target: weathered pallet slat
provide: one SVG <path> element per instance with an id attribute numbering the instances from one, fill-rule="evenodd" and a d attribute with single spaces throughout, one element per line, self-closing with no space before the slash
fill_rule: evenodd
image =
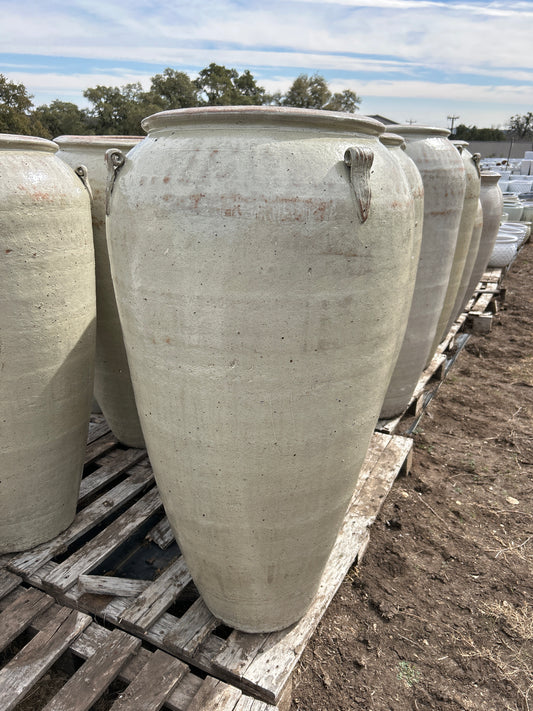
<path id="1" fill-rule="evenodd" d="M 53 598 L 42 592 L 33 588 L 29 588 L 0 614 L 0 650 L 4 649 L 26 629 L 34 618 L 54 603 Z"/>
<path id="2" fill-rule="evenodd" d="M 120 450 L 113 452 L 99 460 L 99 465 L 98 469 L 82 479 L 80 487 L 79 500 L 80 504 L 117 478 L 133 465 L 146 458 L 146 451 L 137 449 L 129 449 L 127 450 Z"/>
<path id="3" fill-rule="evenodd" d="M 91 463 L 103 454 L 112 450 L 119 442 L 109 430 L 106 434 L 96 439 L 87 446 L 85 460 L 86 465 Z"/>
<path id="4" fill-rule="evenodd" d="M 153 488 L 115 520 L 105 529 L 62 563 L 43 579 L 44 584 L 54 591 L 64 591 L 76 583 L 79 575 L 90 571 L 121 545 L 144 521 L 148 517 L 159 510 L 162 506 L 157 489 Z"/>
<path id="5" fill-rule="evenodd" d="M 78 579 L 78 590 L 83 593 L 124 597 L 136 597 L 141 593 L 150 585 L 149 581 L 143 580 L 113 577 L 114 576 L 105 576 L 87 575 L 81 574 Z"/>
<path id="6" fill-rule="evenodd" d="M 187 671 L 187 667 L 177 659 L 157 649 L 150 659 L 121 696 L 112 706 L 111 711 L 158 711 L 169 697 L 174 689 Z"/>
<path id="7" fill-rule="evenodd" d="M 151 531 L 150 530 L 146 536 L 147 540 L 151 540 L 157 544 L 162 550 L 166 550 L 175 540 L 174 534 L 171 528 L 167 517 L 165 516 Z"/>
<path id="8" fill-rule="evenodd" d="M 26 694 L 68 648 L 71 642 L 91 623 L 91 619 L 88 615 L 63 607 L 58 610 L 53 620 L 14 656 L 0 671 L 0 697 L 3 711 L 11 711 Z"/>
<path id="9" fill-rule="evenodd" d="M 141 641 L 120 630 L 113 630 L 106 641 L 100 648 L 96 654 L 86 661 L 44 708 L 43 711 L 88 711 L 101 696 L 118 675 L 120 671 L 131 655 L 135 653 L 141 645 Z"/>
<path id="10" fill-rule="evenodd" d="M 0 616 L 24 609 L 29 591 L 50 601 L 50 606 L 32 617 L 27 627 L 36 635 L 4 668 L 0 676 L 0 709 L 13 709 L 34 687 L 42 676 L 67 648 L 85 661 L 41 711 L 86 711 L 107 690 L 114 679 L 119 679 L 129 685 L 112 706 L 112 711 L 156 711 L 163 707 L 172 711 L 191 711 L 193 701 L 199 708 L 226 711 L 252 709 L 252 711 L 287 711 L 286 707 L 280 708 L 264 704 L 241 707 L 235 704 L 247 699 L 240 690 L 210 677 L 203 679 L 192 672 L 186 664 L 160 650 L 151 651 L 141 645 L 140 640 L 126 632 L 107 629 L 87 616 L 60 605 L 43 593 L 18 587 L 0 597 Z M 0 584 L 6 572 L 0 570 Z"/>
<path id="11" fill-rule="evenodd" d="M 183 558 L 180 557 L 137 597 L 134 603 L 123 612 L 120 619 L 125 628 L 138 632 L 145 632 L 172 604 L 181 592 L 191 580 L 190 574 Z"/>

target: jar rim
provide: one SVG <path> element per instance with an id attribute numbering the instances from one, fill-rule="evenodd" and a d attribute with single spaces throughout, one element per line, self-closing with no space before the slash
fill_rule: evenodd
<path id="1" fill-rule="evenodd" d="M 16 134 L 0 133 L 0 149 L 8 149 L 12 148 L 17 149 L 29 149 L 53 153 L 57 152 L 58 148 L 57 144 L 50 140 L 39 137 Z"/>
<path id="2" fill-rule="evenodd" d="M 450 135 L 450 130 L 446 128 L 412 124 L 400 124 L 396 125 L 387 126 L 387 131 L 404 135 L 409 137 L 419 135 L 421 136 L 446 137 Z"/>
<path id="3" fill-rule="evenodd" d="M 188 124 L 198 125 L 213 122 L 220 124 L 227 123 L 256 125 L 263 123 L 288 126 L 303 126 L 364 133 L 377 136 L 384 132 L 385 126 L 380 122 L 370 117 L 342 112 L 288 107 L 268 106 L 253 106 L 211 106 L 169 110 L 150 115 L 141 121 L 142 128 L 148 133 L 152 131 L 172 128 Z"/>
<path id="4" fill-rule="evenodd" d="M 82 145 L 86 147 L 92 146 L 99 147 L 106 147 L 110 148 L 128 145 L 132 146 L 143 140 L 146 136 L 130 136 L 120 135 L 116 136 L 110 135 L 61 135 L 52 140 L 58 144 L 60 148 L 68 146 L 73 146 Z"/>
<path id="5" fill-rule="evenodd" d="M 379 136 L 379 140 L 386 145 L 397 146 L 401 146 L 405 141 L 403 137 L 399 134 L 393 133 L 387 131 Z"/>

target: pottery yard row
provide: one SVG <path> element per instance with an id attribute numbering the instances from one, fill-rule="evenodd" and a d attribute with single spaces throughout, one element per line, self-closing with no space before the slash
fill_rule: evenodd
<path id="1" fill-rule="evenodd" d="M 3 432 L 0 453 L 0 553 L 22 552 L 50 540 L 69 527 L 75 517 L 93 392 L 116 439 L 127 447 L 146 448 L 168 521 L 208 613 L 230 627 L 249 633 L 270 633 L 300 621 L 312 603 L 352 498 L 378 418 L 396 418 L 407 408 L 426 365 L 470 299 L 487 266 L 497 260 L 495 241 L 527 239 L 528 221 L 500 226 L 504 208 L 499 173 L 461 142 L 449 141 L 447 130 L 414 125 L 385 127 L 371 118 L 341 113 L 267 107 L 217 107 L 161 112 L 142 121 L 147 137 L 61 137 L 53 141 L 0 134 L 2 281 L 1 331 Z M 506 207 L 529 199 L 506 196 Z"/>

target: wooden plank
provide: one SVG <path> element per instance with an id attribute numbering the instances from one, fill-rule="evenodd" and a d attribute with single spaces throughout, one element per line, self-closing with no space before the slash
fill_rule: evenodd
<path id="1" fill-rule="evenodd" d="M 187 666 L 178 660 L 162 651 L 156 650 L 145 666 L 111 708 L 111 711 L 158 711 L 163 705 L 179 682 L 188 670 Z"/>
<path id="2" fill-rule="evenodd" d="M 104 435 L 110 432 L 110 428 L 103 417 L 101 422 L 89 422 L 89 429 L 87 441 L 87 444 L 91 444 Z"/>
<path id="3" fill-rule="evenodd" d="M 0 599 L 9 593 L 13 590 L 22 582 L 22 578 L 5 569 L 0 569 Z"/>
<path id="4" fill-rule="evenodd" d="M 490 303 L 493 299 L 493 293 L 484 293 L 478 298 L 473 306 L 470 311 L 470 314 L 483 314 L 486 310 Z"/>
<path id="5" fill-rule="evenodd" d="M 142 449 L 130 449 L 126 450 L 118 450 L 112 453 L 111 461 L 106 461 L 100 464 L 99 468 L 81 480 L 78 504 L 83 504 L 88 497 L 93 495 L 104 487 L 108 485 L 129 468 L 135 464 L 146 458 L 146 451 Z"/>
<path id="6" fill-rule="evenodd" d="M 75 654 L 83 659 L 90 659 L 105 643 L 112 631 L 103 627 L 97 622 L 93 621 L 71 644 L 69 648 Z M 165 703 L 165 707 L 173 711 L 186 711 L 191 701 L 203 682 L 203 679 L 191 673 L 185 664 L 186 672 Z M 132 682 L 150 660 L 153 653 L 142 646 L 135 655 L 131 657 L 121 669 L 118 678 L 128 684 Z M 55 603 L 31 621 L 29 628 L 34 632 L 43 630 L 49 622 L 53 620 L 61 606 Z M 22 587 L 7 596 L 16 599 L 25 591 Z M 5 609 L 8 603 L 3 604 L 8 598 L 0 599 L 0 609 Z"/>
<path id="7" fill-rule="evenodd" d="M 198 598 L 177 622 L 173 629 L 165 639 L 166 647 L 178 655 L 182 654 L 193 656 L 200 645 L 207 636 L 217 625 L 219 621 L 213 615 L 209 610 L 201 598 Z"/>
<path id="8" fill-rule="evenodd" d="M 151 540 L 163 550 L 167 549 L 175 540 L 174 534 L 171 528 L 167 517 L 166 516 L 148 532 L 146 536 L 147 540 Z"/>
<path id="9" fill-rule="evenodd" d="M 111 523 L 102 531 L 59 565 L 50 573 L 42 579 L 44 587 L 49 587 L 52 591 L 64 591 L 75 584 L 80 574 L 89 572 L 115 550 L 151 515 L 162 507 L 160 497 L 155 486 L 137 502 Z"/>
<path id="10" fill-rule="evenodd" d="M 103 454 L 113 449 L 118 443 L 118 439 L 110 432 L 102 436 L 89 444 L 86 449 L 85 464 L 89 464 Z"/>
<path id="11" fill-rule="evenodd" d="M 0 650 L 4 649 L 23 631 L 28 627 L 33 618 L 38 615 L 53 604 L 53 598 L 38 590 L 31 588 L 23 591 L 18 598 L 9 605 L 0 615 Z"/>
<path id="12" fill-rule="evenodd" d="M 100 697 L 118 675 L 120 671 L 131 655 L 137 651 L 141 644 L 140 640 L 120 630 L 114 630 L 110 634 L 105 644 L 89 659 L 78 670 L 44 708 L 43 711 L 88 711 Z"/>
<path id="13" fill-rule="evenodd" d="M 0 697 L 2 704 L 2 711 L 11 711 L 17 704 L 64 652 L 72 641 L 90 624 L 91 620 L 89 616 L 79 612 L 65 608 L 60 608 L 55 618 L 40 632 L 0 670 Z"/>
<path id="14" fill-rule="evenodd" d="M 120 618 L 120 623 L 126 628 L 138 632 L 144 632 L 170 607 L 185 587 L 191 581 L 191 577 L 183 557 L 180 556 L 152 583 L 137 597 L 134 603 L 124 610 Z"/>
<path id="15" fill-rule="evenodd" d="M 211 677 L 207 677 L 197 693 L 194 697 L 187 711 L 233 711 L 236 704 L 242 695 L 241 691 L 218 680 Z"/>
<path id="16" fill-rule="evenodd" d="M 150 585 L 150 581 L 115 577 L 111 576 L 103 576 L 85 575 L 81 574 L 78 579 L 78 588 L 81 593 L 86 594 L 107 595 L 125 597 L 135 597 L 144 591 Z"/>
<path id="17" fill-rule="evenodd" d="M 152 480 L 153 476 L 150 468 L 146 465 L 137 464 L 129 477 L 101 496 L 76 515 L 75 520 L 68 529 L 51 540 L 30 550 L 13 557 L 8 564 L 11 570 L 24 576 L 28 576 L 35 572 L 55 555 L 64 552 L 71 544 L 141 492 Z"/>

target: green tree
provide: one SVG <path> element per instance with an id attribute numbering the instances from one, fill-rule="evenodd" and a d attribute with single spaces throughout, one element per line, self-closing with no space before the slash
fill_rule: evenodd
<path id="1" fill-rule="evenodd" d="M 341 111 L 350 113 L 354 113 L 358 110 L 362 100 L 356 93 L 347 89 L 339 93 L 334 93 L 330 100 L 328 102 L 323 108 L 327 110 Z"/>
<path id="2" fill-rule="evenodd" d="M 118 87 L 107 87 L 100 85 L 83 91 L 84 96 L 93 106 L 87 111 L 89 131 L 98 134 L 121 135 L 139 135 L 141 131 L 141 119 L 162 109 L 162 105 L 155 103 L 152 95 L 143 91 L 140 83 L 134 83 Z"/>
<path id="3" fill-rule="evenodd" d="M 512 136 L 518 138 L 528 138 L 533 137 L 533 112 L 528 112 L 524 115 L 516 115 L 511 117 L 509 121 L 509 128 Z"/>
<path id="4" fill-rule="evenodd" d="M 300 108 L 332 110 L 339 111 L 356 112 L 362 100 L 351 90 L 345 90 L 340 93 L 332 94 L 324 77 L 318 74 L 310 76 L 301 73 L 294 81 L 287 93 L 279 99 L 276 95 L 274 100 L 282 105 Z"/>
<path id="5" fill-rule="evenodd" d="M 474 125 L 470 127 L 460 123 L 456 128 L 455 133 L 449 137 L 452 139 L 471 141 L 498 141 L 505 140 L 505 136 L 504 132 L 496 128 L 479 128 Z"/>
<path id="6" fill-rule="evenodd" d="M 169 68 L 166 68 L 162 74 L 156 74 L 151 80 L 150 99 L 154 105 L 160 105 L 160 110 L 164 110 L 193 107 L 198 105 L 199 101 L 198 94 L 198 88 L 186 73 Z"/>
<path id="7" fill-rule="evenodd" d="M 32 115 L 34 120 L 38 121 L 43 127 L 43 131 L 42 135 L 47 138 L 52 138 L 62 135 L 83 135 L 88 133 L 89 129 L 87 112 L 79 109 L 75 103 L 61 101 L 56 99 L 48 105 L 45 104 L 35 108 Z"/>
<path id="8" fill-rule="evenodd" d="M 267 97 L 265 90 L 257 84 L 252 74 L 247 70 L 241 75 L 234 69 L 229 69 L 224 66 L 212 63 L 207 67 L 202 69 L 194 83 L 199 93 L 199 103 L 205 105 L 260 105 L 266 103 Z"/>
<path id="9" fill-rule="evenodd" d="M 32 122 L 31 109 L 33 106 L 32 99 L 32 95 L 28 94 L 25 86 L 11 81 L 4 75 L 0 73 L 0 132 L 7 133 L 27 135 L 40 135 L 42 131 L 42 126 L 36 124 L 36 122 Z"/>

